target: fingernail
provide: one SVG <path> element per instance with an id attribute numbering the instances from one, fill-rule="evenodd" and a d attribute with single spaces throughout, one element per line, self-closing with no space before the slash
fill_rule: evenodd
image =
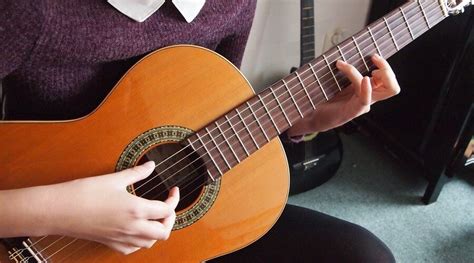
<path id="1" fill-rule="evenodd" d="M 337 60 L 336 65 L 338 67 L 340 67 L 346 64 L 348 63 L 345 63 L 345 62 L 341 60 Z"/>
<path id="2" fill-rule="evenodd" d="M 155 165 L 154 161 L 149 161 L 143 164 L 143 166 L 145 166 L 147 168 L 154 168 L 155 166 Z"/>
<path id="3" fill-rule="evenodd" d="M 380 55 L 376 53 L 375 55 L 374 53 L 374 58 L 379 59 L 380 57 Z"/>

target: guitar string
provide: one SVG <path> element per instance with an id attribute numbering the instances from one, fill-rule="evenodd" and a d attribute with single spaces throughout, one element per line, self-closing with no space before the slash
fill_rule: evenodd
<path id="1" fill-rule="evenodd" d="M 156 175 L 146 179 L 146 181 L 140 186 L 135 189 L 136 191 L 143 186 L 173 167 L 173 165 L 171 165 L 162 170 Z M 163 164 L 171 158 L 175 156 L 181 152 L 185 150 L 190 146 L 199 141 L 199 139 L 186 146 L 181 149 L 158 164 L 155 165 L 155 168 Z M 313 65 L 313 67 L 319 67 L 321 62 L 323 66 L 326 64 L 325 61 L 320 61 Z M 232 128 L 231 120 L 240 116 L 235 115 L 228 121 L 224 121 L 223 124 L 229 123 Z M 286 89 L 284 84 L 274 88 L 274 91 L 278 91 L 281 88 Z M 245 106 L 243 111 L 247 110 L 251 107 L 256 105 L 260 101 L 257 101 L 247 108 Z M 213 141 L 209 141 L 205 143 L 201 143 L 204 145 L 195 150 L 202 149 L 206 145 L 211 143 Z M 372 43 L 369 38 L 365 38 L 360 44 L 364 43 L 369 40 L 369 47 Z M 380 30 L 376 27 L 382 24 L 382 29 L 384 29 L 383 22 L 374 26 L 373 30 Z M 308 72 L 312 73 L 311 72 L 311 68 L 308 69 L 303 71 L 302 70 L 301 75 L 302 75 Z M 336 50 L 335 52 L 327 55 L 328 58 L 339 53 Z M 331 72 L 329 72 L 320 77 L 322 79 L 327 76 L 331 77 L 330 76 Z M 357 47 L 354 47 L 345 52 L 357 51 Z M 342 46 L 342 50 L 352 43 L 352 42 L 349 42 Z M 385 19 L 390 19 L 399 12 L 395 12 L 390 16 Z M 417 7 L 416 2 L 412 2 L 416 6 L 410 6 L 411 4 L 407 5 L 408 8 Z M 262 97 L 262 100 L 268 97 L 273 95 L 271 93 Z M 287 81 L 289 83 L 299 78 L 295 77 Z M 364 36 L 368 33 L 370 37 L 370 32 L 365 32 L 358 37 Z M 216 131 L 217 127 L 209 131 L 208 134 L 212 133 L 212 132 Z M 357 57 L 359 53 L 355 52 L 357 53 L 353 55 L 349 58 Z M 324 67 L 321 69 L 316 71 L 314 75 L 320 72 Z M 251 115 L 244 117 L 243 121 L 248 117 L 253 117 Z M 312 76 L 311 74 L 309 77 L 302 80 L 303 82 Z M 390 36 L 390 32 L 389 32 L 383 36 Z M 399 28 L 397 27 L 404 24 L 401 23 L 394 28 Z M 407 13 L 408 13 L 416 9 L 410 9 Z M 186 158 L 191 154 L 187 154 L 184 158 Z M 227 129 L 224 133 L 231 130 Z M 334 63 L 336 61 L 332 61 L 330 64 Z M 269 87 L 273 89 L 272 85 Z M 279 82 L 279 81 L 273 84 L 273 85 Z M 328 83 L 326 81 L 324 84 Z M 324 87 L 319 87 L 322 89 Z M 284 95 L 285 93 L 281 94 Z M 239 123 L 240 121 L 236 122 Z M 417 14 L 419 13 L 414 13 Z M 403 18 L 402 21 L 403 23 Z"/>
<path id="2" fill-rule="evenodd" d="M 382 44 L 385 44 L 387 42 L 393 41 L 390 38 L 389 39 L 382 42 Z M 358 56 L 359 54 L 360 53 L 356 53 L 350 57 L 349 60 L 355 56 Z M 381 37 L 382 38 L 389 35 L 389 32 Z M 288 102 L 291 98 L 286 99 L 283 103 Z M 395 29 L 399 27 L 401 24 L 402 26 L 404 22 L 396 26 Z M 416 25 L 415 28 L 419 28 L 418 27 L 420 24 L 423 25 L 423 21 L 422 23 Z M 316 82 L 312 82 L 312 83 L 307 86 L 309 86 L 315 83 Z M 43 252 L 43 250 L 44 250 L 49 247 L 49 246 L 47 247 L 41 251 L 39 252 Z M 366 42 L 364 41 L 358 44 L 360 45 L 362 43 Z M 254 120 L 250 125 L 256 122 Z M 269 124 L 268 120 L 265 124 Z M 409 10 L 405 15 L 410 11 L 414 10 L 412 9 L 413 10 Z M 363 50 L 364 52 L 367 47 L 366 47 Z M 34 243 L 37 243 L 41 240 L 38 240 L 38 241 Z M 434 3 L 432 3 L 428 6 L 430 6 Z M 431 9 L 429 13 L 431 13 L 432 10 Z M 305 78 L 303 81 L 307 79 L 309 78 Z M 305 100 L 305 97 L 303 97 L 303 100 Z M 398 31 L 397 36 L 398 34 L 398 33 L 402 33 Z M 439 22 L 438 20 L 435 24 Z M 421 18 L 422 21 L 424 19 L 422 18 Z M 371 44 L 369 44 L 369 48 Z M 354 48 L 350 50 L 354 50 Z M 182 198 L 184 199 L 186 196 Z M 398 21 L 399 19 L 395 20 Z M 410 41 L 409 39 L 408 44 Z M 299 84 L 295 85 L 298 86 Z M 295 86 L 291 87 L 294 88 Z M 223 141 L 221 144 L 224 143 Z M 416 19 L 419 20 L 421 20 L 420 19 Z M 302 75 L 304 73 L 303 71 Z M 289 83 L 291 81 L 290 79 Z M 402 44 L 403 45 L 406 43 Z M 332 55 L 327 55 L 330 56 Z M 360 65 L 363 66 L 365 65 Z M 302 90 L 298 91 L 299 92 Z M 294 93 L 297 94 L 299 93 Z M 320 95 L 322 94 L 317 94 Z M 277 107 L 273 108 L 274 109 Z M 292 111 L 295 112 L 297 111 Z M 193 190 L 194 191 L 197 189 Z M 442 18 L 444 18 L 443 16 Z M 393 29 L 392 31 L 394 31 Z M 262 109 L 261 107 L 260 109 Z M 408 8 L 408 5 L 407 6 Z M 426 7 L 425 8 L 426 10 Z M 403 22 L 403 19 L 402 20 Z M 334 88 L 334 85 L 333 86 Z"/>

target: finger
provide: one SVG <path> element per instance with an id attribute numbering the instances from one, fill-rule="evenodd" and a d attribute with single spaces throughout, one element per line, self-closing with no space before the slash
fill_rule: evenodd
<path id="1" fill-rule="evenodd" d="M 170 233 L 170 229 L 169 229 L 168 225 L 166 226 L 162 223 L 160 221 L 146 220 L 142 220 L 137 226 L 137 231 L 138 229 L 137 236 L 138 236 L 142 238 L 156 240 L 165 240 L 169 237 Z M 173 212 L 173 215 L 166 218 L 171 218 L 174 214 Z"/>
<path id="2" fill-rule="evenodd" d="M 139 247 L 137 247 L 126 244 L 121 242 L 113 241 L 106 241 L 108 242 L 103 242 L 103 244 L 125 255 L 127 255 L 135 252 L 141 248 Z"/>
<path id="3" fill-rule="evenodd" d="M 161 201 L 155 200 L 151 200 L 141 199 L 145 202 L 141 202 L 144 204 L 144 212 L 143 217 L 144 215 L 146 219 L 156 220 L 165 218 L 173 214 L 174 212 L 175 207 L 172 206 L 167 203 Z"/>
<path id="4" fill-rule="evenodd" d="M 171 189 L 168 197 L 166 201 L 165 199 L 165 203 L 166 203 L 171 206 L 173 210 L 176 209 L 177 206 L 180 200 L 180 197 L 179 188 L 175 186 Z"/>
<path id="5" fill-rule="evenodd" d="M 364 77 L 362 80 L 360 92 L 359 96 L 359 100 L 362 106 L 368 106 L 371 104 L 372 88 L 369 77 Z"/>
<path id="6" fill-rule="evenodd" d="M 144 179 L 150 175 L 153 171 L 155 167 L 155 164 L 152 160 L 141 165 L 136 166 L 132 168 L 124 170 L 118 173 L 123 177 L 123 182 L 124 182 L 126 186 L 133 184 Z"/>
<path id="7" fill-rule="evenodd" d="M 171 232 L 173 227 L 175 223 L 176 218 L 176 214 L 174 212 L 172 215 L 168 217 L 163 220 L 163 225 L 165 228 L 165 230 L 168 235 L 166 238 L 167 240 Z"/>
<path id="8" fill-rule="evenodd" d="M 371 58 L 374 64 L 378 69 L 382 69 L 382 70 L 386 69 L 388 70 L 392 70 L 390 64 L 383 58 L 380 55 L 376 54 L 371 57 L 373 58 Z"/>
<path id="9" fill-rule="evenodd" d="M 123 237 L 121 242 L 126 244 L 132 247 L 145 248 L 150 248 L 154 245 L 157 240 L 156 239 L 152 239 L 148 237 L 136 236 L 126 236 L 124 237 Z"/>
<path id="10" fill-rule="evenodd" d="M 357 90 L 360 86 L 361 81 L 363 77 L 359 71 L 353 66 L 341 60 L 338 60 L 336 64 L 337 68 L 342 72 L 343 72 L 346 77 L 351 81 L 351 83 L 355 85 L 355 89 Z"/>

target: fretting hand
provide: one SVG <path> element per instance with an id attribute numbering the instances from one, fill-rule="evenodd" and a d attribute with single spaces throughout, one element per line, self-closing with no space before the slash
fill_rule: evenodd
<path id="1" fill-rule="evenodd" d="M 394 73 L 387 61 L 378 55 L 375 55 L 371 58 L 377 69 L 372 72 L 372 77 L 363 77 L 359 71 L 353 66 L 340 60 L 336 64 L 337 68 L 351 81 L 350 85 L 326 103 L 322 103 L 312 114 L 294 125 L 287 132 L 289 136 L 295 136 L 318 131 L 325 131 L 340 126 L 357 117 L 369 111 L 371 104 L 392 97 L 400 92 L 400 88 Z"/>

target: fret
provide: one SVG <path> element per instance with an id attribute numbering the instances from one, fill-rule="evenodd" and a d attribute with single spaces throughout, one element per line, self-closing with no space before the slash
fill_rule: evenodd
<path id="1" fill-rule="evenodd" d="M 310 63 L 308 63 L 312 72 L 316 79 L 318 84 L 319 84 L 321 90 L 323 94 L 327 101 L 329 100 L 327 95 L 317 75 L 314 69 L 312 64 Z"/>
<path id="2" fill-rule="evenodd" d="M 358 52 L 368 72 L 370 72 L 370 70 L 361 51 L 358 45 L 355 37 L 353 36 L 352 38 Z"/>
<path id="3" fill-rule="evenodd" d="M 386 27 L 388 30 L 390 35 L 397 50 L 398 51 L 400 50 L 396 41 L 393 34 L 387 21 L 385 17 L 383 17 L 383 19 L 386 25 Z"/>
<path id="4" fill-rule="evenodd" d="M 292 93 L 285 80 L 283 79 L 282 81 L 284 85 L 284 86 L 286 89 L 297 110 L 301 117 L 302 118 L 304 117 L 301 111 L 299 106 L 296 101 Z"/>
<path id="5" fill-rule="evenodd" d="M 367 28 L 370 35 L 372 39 L 377 50 L 377 51 L 381 57 L 383 57 L 382 53 L 378 45 L 374 36 L 370 27 L 369 25 Z"/>
<path id="6" fill-rule="evenodd" d="M 314 41 L 310 41 L 312 42 L 307 42 L 302 44 L 303 46 L 306 45 L 313 45 L 314 43 Z M 314 52 L 314 49 L 313 50 Z"/>
<path id="7" fill-rule="evenodd" d="M 221 176 L 223 175 L 223 174 L 213 157 L 211 153 L 207 148 L 207 147 L 201 138 L 202 137 L 198 134 L 200 133 L 195 133 L 198 139 L 204 148 L 214 165 Z M 209 170 L 207 170 L 209 174 L 209 176 L 213 179 L 211 180 L 215 180 L 214 176 L 212 174 Z M 188 137 L 188 142 L 192 145 L 193 145 L 190 140 Z M 196 148 L 195 150 L 197 150 Z"/>
<path id="8" fill-rule="evenodd" d="M 308 50 L 304 50 L 303 53 L 312 52 L 316 51 L 314 50 L 316 49 L 306 49 Z"/>
<path id="9" fill-rule="evenodd" d="M 239 142 L 242 146 L 247 156 L 250 156 L 249 152 L 235 129 L 235 128 L 232 124 L 228 116 L 226 114 L 225 116 L 226 120 L 229 124 L 229 125 L 237 138 Z"/>
<path id="10" fill-rule="evenodd" d="M 405 22 L 412 38 L 414 41 L 415 37 L 410 26 L 407 18 L 404 12 L 402 7 L 399 8 Z"/>
<path id="11" fill-rule="evenodd" d="M 303 20 L 307 20 L 314 19 L 314 16 L 309 16 L 311 17 L 305 17 L 301 19 Z"/>
<path id="12" fill-rule="evenodd" d="M 342 91 L 341 86 L 340 86 L 338 81 L 331 67 L 330 66 L 330 65 L 325 55 L 323 53 L 323 58 L 325 62 L 333 77 L 340 91 Z"/>
<path id="13" fill-rule="evenodd" d="M 304 26 L 302 27 L 303 29 L 314 28 L 314 25 L 307 25 L 309 26 Z"/>
<path id="14" fill-rule="evenodd" d="M 225 156 L 219 147 L 219 146 L 213 137 L 208 128 L 209 127 L 205 127 L 206 132 L 207 132 L 209 137 L 210 137 L 212 142 L 214 143 L 215 147 L 218 151 L 222 157 L 222 158 L 229 169 L 231 169 L 231 165 L 228 162 Z"/>
<path id="15" fill-rule="evenodd" d="M 417 1 L 419 5 L 421 10 L 426 23 L 429 29 L 431 28 L 431 26 L 428 18 L 426 14 L 423 6 L 421 1 L 419 1 L 421 0 Z"/>
<path id="16" fill-rule="evenodd" d="M 248 107 L 250 110 L 250 111 L 257 122 L 264 135 L 265 139 L 266 137 L 267 142 L 270 141 L 270 140 L 263 126 L 260 122 L 257 116 L 251 106 L 249 102 L 247 101 L 246 103 Z"/>
<path id="17" fill-rule="evenodd" d="M 239 110 L 236 108 L 237 115 L 238 115 L 245 128 L 249 134 L 252 140 L 257 148 L 258 149 L 260 149 L 260 147 L 254 137 L 252 133 L 246 124 L 243 117 L 242 116 Z"/>
<path id="18" fill-rule="evenodd" d="M 281 134 L 282 133 L 279 129 L 274 120 L 272 115 L 270 113 L 267 107 L 266 102 L 265 104 L 261 97 L 259 93 L 258 98 L 263 106 L 264 106 L 264 109 L 268 116 L 269 116 L 272 123 L 276 130 L 277 130 L 278 134 Z"/>
<path id="19" fill-rule="evenodd" d="M 307 7 L 304 7 L 301 9 L 306 10 L 311 10 L 314 8 L 311 6 Z"/>
<path id="20" fill-rule="evenodd" d="M 270 88 L 270 90 L 274 98 L 276 99 L 277 103 L 279 106 L 285 118 L 289 125 L 290 126 L 292 126 L 292 124 L 287 115 L 278 98 L 274 92 L 273 88 Z"/>
<path id="21" fill-rule="evenodd" d="M 314 34 L 306 34 L 301 36 L 302 38 L 307 37 L 314 37 Z"/>
<path id="22" fill-rule="evenodd" d="M 342 50 L 338 44 L 337 46 L 336 46 L 340 54 L 343 61 L 346 62 L 346 59 Z"/>
<path id="23" fill-rule="evenodd" d="M 239 164 L 241 161 L 236 153 L 225 135 L 225 133 L 221 128 L 217 121 L 214 122 L 214 123 L 224 139 L 224 140 L 228 146 L 228 147 L 231 151 Z"/>
<path id="24" fill-rule="evenodd" d="M 307 96 L 307 97 L 311 104 L 313 108 L 313 109 L 317 109 L 316 108 L 306 87 L 306 86 L 302 80 L 298 72 L 296 70 L 295 72 L 296 76 L 304 90 Z"/>

